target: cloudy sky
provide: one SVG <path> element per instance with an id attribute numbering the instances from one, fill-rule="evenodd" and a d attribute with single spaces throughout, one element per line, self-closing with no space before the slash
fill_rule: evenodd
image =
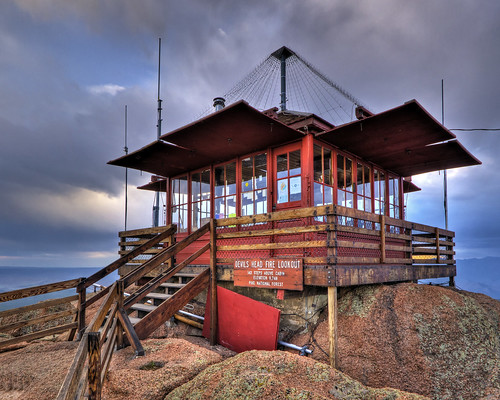
<path id="1" fill-rule="evenodd" d="M 371 111 L 380 112 L 415 98 L 440 121 L 441 117 L 441 78 L 445 83 L 445 125 L 449 128 L 500 128 L 500 45 L 500 3 L 496 1 L 426 0 L 405 3 L 398 0 L 359 1 L 305 0 L 210 1 L 94 0 L 6 0 L 0 2 L 0 266 L 104 266 L 117 256 L 117 233 L 124 225 L 124 169 L 105 164 L 124 153 L 124 107 L 128 106 L 128 148 L 133 151 L 156 139 L 156 107 L 158 38 L 162 37 L 162 96 L 164 100 L 163 133 L 188 123 L 210 105 L 213 98 L 226 92 L 273 51 L 286 44 L 363 102 Z M 456 231 L 457 258 L 500 256 L 500 186 L 498 182 L 500 131 L 455 132 L 462 143 L 483 162 L 482 166 L 449 171 L 449 228 Z M 442 175 L 435 173 L 414 178 L 423 191 L 408 196 L 409 220 L 444 227 Z M 152 194 L 129 189 L 129 229 L 151 225 Z M 131 170 L 129 181 L 132 188 L 149 180 L 149 176 Z"/>

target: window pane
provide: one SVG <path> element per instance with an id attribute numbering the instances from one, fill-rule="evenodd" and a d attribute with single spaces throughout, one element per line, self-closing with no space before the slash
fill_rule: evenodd
<path id="1" fill-rule="evenodd" d="M 315 182 L 314 185 L 314 206 L 319 206 L 323 205 L 323 185 L 320 184 Z"/>
<path id="2" fill-rule="evenodd" d="M 288 176 L 288 171 L 287 154 L 277 155 L 277 178 L 283 178 Z"/>
<path id="3" fill-rule="evenodd" d="M 227 164 L 226 167 L 226 195 L 232 195 L 236 193 L 236 164 L 234 161 L 233 163 Z"/>
<path id="4" fill-rule="evenodd" d="M 322 147 L 317 145 L 314 145 L 314 181 L 323 183 L 322 158 Z"/>
<path id="5" fill-rule="evenodd" d="M 353 181 L 353 167 L 352 162 L 349 158 L 345 158 L 345 184 L 346 190 L 351 191 L 352 193 L 353 189 L 352 187 Z"/>
<path id="6" fill-rule="evenodd" d="M 225 213 L 225 209 L 224 198 L 216 198 L 214 203 L 215 213 L 215 218 L 217 219 L 224 218 L 226 217 Z"/>
<path id="7" fill-rule="evenodd" d="M 224 194 L 224 166 L 220 166 L 215 168 L 215 183 L 214 181 L 215 189 L 215 195 L 216 197 L 223 196 Z"/>
<path id="8" fill-rule="evenodd" d="M 338 154 L 337 157 L 337 178 L 338 188 L 340 189 L 344 189 L 345 187 L 344 158 L 342 155 Z"/>
<path id="9" fill-rule="evenodd" d="M 236 196 L 228 196 L 230 197 L 226 197 L 226 209 L 227 217 L 236 217 Z"/>
<path id="10" fill-rule="evenodd" d="M 197 202 L 192 204 L 192 212 L 191 219 L 192 229 L 194 230 L 198 229 L 201 225 L 200 224 L 201 220 L 200 203 Z"/>
<path id="11" fill-rule="evenodd" d="M 295 151 L 289 153 L 290 160 L 289 158 L 289 175 L 291 176 L 295 175 L 299 175 L 301 172 L 301 170 L 300 149 Z"/>
<path id="12" fill-rule="evenodd" d="M 371 197 L 371 168 L 367 166 L 364 166 L 363 172 L 364 188 L 364 195 L 368 197 Z"/>
<path id="13" fill-rule="evenodd" d="M 358 193 L 360 195 L 364 195 L 363 188 L 363 165 L 358 163 L 357 166 L 357 171 L 356 176 L 357 176 L 356 180 L 356 184 L 354 188 L 354 191 Z"/>
<path id="14" fill-rule="evenodd" d="M 191 181 L 191 200 L 195 202 L 201 200 L 200 185 L 200 181 L 201 177 L 200 173 L 195 173 L 197 174 L 192 174 Z"/>
<path id="15" fill-rule="evenodd" d="M 324 186 L 324 204 L 333 204 L 333 188 L 329 186 Z"/>
<path id="16" fill-rule="evenodd" d="M 298 177 L 294 177 L 290 178 L 290 201 L 299 201 L 301 198 L 301 176 L 296 176 Z"/>
<path id="17" fill-rule="evenodd" d="M 265 189 L 263 190 L 259 190 L 255 192 L 255 213 L 258 214 L 266 213 L 267 211 L 267 190 Z"/>
<path id="18" fill-rule="evenodd" d="M 267 157 L 266 153 L 255 156 L 255 185 L 257 189 L 262 189 L 267 187 Z"/>
<path id="19" fill-rule="evenodd" d="M 283 180 L 278 180 L 277 185 L 278 195 L 278 199 L 277 203 L 279 204 L 288 202 L 288 179 L 281 179 Z"/>
<path id="20" fill-rule="evenodd" d="M 242 193 L 241 196 L 241 214 L 242 216 L 253 215 L 254 213 L 254 209 L 253 192 L 248 192 L 250 193 Z"/>
<path id="21" fill-rule="evenodd" d="M 253 159 L 254 158 L 250 157 L 245 159 L 241 162 L 242 184 L 242 191 L 245 192 L 253 190 L 253 179 L 254 175 L 253 166 Z"/>
<path id="22" fill-rule="evenodd" d="M 333 185 L 333 180 L 332 159 L 332 154 L 331 150 L 324 148 L 323 151 L 323 171 L 324 176 L 323 179 L 325 184 L 329 185 Z"/>
<path id="23" fill-rule="evenodd" d="M 209 200 L 210 198 L 210 170 L 206 170 L 202 172 L 201 177 L 201 198 L 205 200 Z"/>

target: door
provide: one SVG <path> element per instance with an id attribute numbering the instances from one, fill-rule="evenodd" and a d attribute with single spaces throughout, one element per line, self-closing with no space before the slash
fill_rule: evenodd
<path id="1" fill-rule="evenodd" d="M 301 155 L 301 142 L 296 144 L 285 146 L 274 150 L 273 154 L 274 162 L 274 166 L 273 170 L 275 174 L 274 178 L 273 203 L 273 209 L 278 210 L 297 208 L 301 207 L 302 195 L 302 178 Z"/>

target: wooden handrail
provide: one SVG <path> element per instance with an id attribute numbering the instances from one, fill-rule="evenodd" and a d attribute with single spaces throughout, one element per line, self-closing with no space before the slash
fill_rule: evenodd
<path id="1" fill-rule="evenodd" d="M 99 271 L 95 273 L 89 277 L 85 279 L 81 286 L 87 288 L 96 282 L 100 280 L 120 267 L 124 265 L 131 260 L 141 254 L 146 250 L 151 248 L 159 243 L 164 239 L 169 236 L 175 233 L 177 229 L 175 225 L 169 225 L 163 232 L 159 233 L 154 237 L 143 244 L 137 247 Z"/>
<path id="2" fill-rule="evenodd" d="M 77 287 L 84 278 L 79 278 L 42 285 L 6 292 L 0 293 L 0 302 L 4 302 L 13 300 L 45 294 L 60 291 Z"/>

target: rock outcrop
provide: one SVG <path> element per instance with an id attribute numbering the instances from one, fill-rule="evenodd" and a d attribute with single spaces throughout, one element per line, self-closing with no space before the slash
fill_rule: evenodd
<path id="1" fill-rule="evenodd" d="M 364 286 L 347 290 L 339 295 L 338 322 L 338 368 L 344 373 L 366 385 L 374 387 L 391 387 L 428 396 L 434 399 L 500 399 L 500 302 L 483 295 L 434 286 L 405 283 L 393 285 Z M 328 359 L 321 349 L 328 350 L 328 321 L 322 320 L 311 335 L 296 336 L 291 341 L 302 346 L 307 341 L 317 345 L 313 357 L 327 363 Z"/>
<path id="2" fill-rule="evenodd" d="M 409 400 L 426 399 L 426 397 L 403 392 L 393 389 L 375 389 L 367 387 L 322 363 L 303 357 L 289 353 L 277 351 L 249 351 L 207 368 L 194 379 L 176 389 L 167 396 L 165 400 L 215 399 L 226 400 L 246 399 L 250 400 L 265 399 L 324 399 Z"/>

